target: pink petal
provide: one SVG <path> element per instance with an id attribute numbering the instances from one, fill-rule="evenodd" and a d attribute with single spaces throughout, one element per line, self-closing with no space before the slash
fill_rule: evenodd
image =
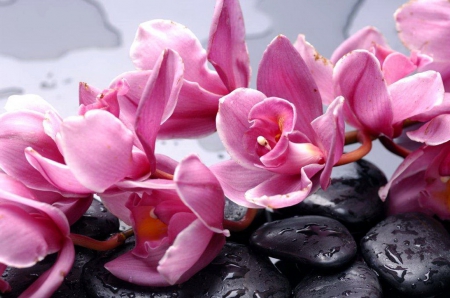
<path id="1" fill-rule="evenodd" d="M 417 69 L 416 65 L 412 63 L 411 59 L 400 53 L 396 52 L 387 56 L 382 65 L 383 73 L 385 79 L 388 85 L 389 85 L 407 76 Z"/>
<path id="2" fill-rule="evenodd" d="M 149 160 L 151 173 L 156 169 L 156 161 L 154 156 L 155 144 L 160 125 L 171 115 L 177 103 L 178 96 L 182 84 L 183 72 L 183 64 L 181 58 L 177 53 L 170 50 L 164 50 L 161 54 L 148 81 L 142 94 L 136 114 L 136 121 L 135 125 L 136 133 L 142 145 Z"/>
<path id="3" fill-rule="evenodd" d="M 171 116 L 166 122 L 162 124 L 158 133 L 158 139 L 177 138 L 191 138 L 205 136 L 215 132 L 216 128 L 216 124 L 215 123 L 218 110 L 220 95 L 208 91 L 204 89 L 197 83 L 184 80 L 178 98 L 177 104 Z M 189 125 L 185 124 L 189 121 Z"/>
<path id="4" fill-rule="evenodd" d="M 186 80 L 193 82 L 198 82 L 202 88 L 218 94 L 228 94 L 227 90 L 216 73 L 208 69 L 206 52 L 202 47 L 200 43 L 193 33 L 183 25 L 167 20 L 154 20 L 140 24 L 134 41 L 131 47 L 130 54 L 134 64 L 138 69 L 148 70 L 153 68 L 161 52 L 165 49 L 171 49 L 180 54 L 185 66 L 184 76 Z"/>
<path id="5" fill-rule="evenodd" d="M 281 208 L 291 206 L 299 203 L 308 196 L 313 189 L 313 184 L 308 176 L 305 172 L 305 168 L 301 168 L 301 175 L 276 175 L 271 178 L 264 181 L 255 187 L 249 190 L 245 193 L 245 197 L 248 201 L 260 206 L 273 209 Z M 317 169 L 317 171 L 323 167 L 315 165 L 313 167 Z"/>
<path id="6" fill-rule="evenodd" d="M 391 138 L 393 134 L 392 124 L 393 114 L 391 103 L 391 99 L 377 59 L 373 55 L 366 51 L 360 51 L 354 51 L 339 60 L 335 67 L 334 77 L 335 89 L 338 94 L 343 96 L 352 113 L 359 121 L 362 126 L 357 128 L 366 130 L 376 136 L 382 133 Z"/>
<path id="7" fill-rule="evenodd" d="M 62 247 L 58 254 L 58 257 L 54 265 L 37 279 L 34 283 L 23 292 L 20 297 L 48 297 L 54 293 L 62 283 L 65 277 L 70 271 L 74 260 L 75 252 L 74 246 L 71 240 L 67 237 L 62 244 Z"/>
<path id="8" fill-rule="evenodd" d="M 440 115 L 434 118 L 430 121 L 422 126 L 418 130 L 412 131 L 407 133 L 408 137 L 415 141 L 424 143 L 434 146 L 442 144 L 450 140 L 450 133 L 449 135 L 450 127 L 450 114 L 443 114 L 445 115 Z"/>
<path id="9" fill-rule="evenodd" d="M 320 143 L 319 148 L 321 148 L 323 152 L 325 160 L 325 166 L 320 179 L 321 186 L 324 190 L 328 186 L 333 166 L 338 162 L 342 155 L 345 142 L 345 126 L 342 108 L 343 110 L 344 98 L 342 97 L 337 97 L 329 106 L 325 114 L 319 117 L 312 122 L 312 126 L 317 134 L 318 140 Z"/>
<path id="10" fill-rule="evenodd" d="M 312 134 L 311 121 L 322 114 L 322 103 L 316 83 L 307 66 L 298 52 L 285 36 L 279 35 L 271 42 L 264 53 L 261 61 L 259 67 L 257 79 L 257 89 L 264 93 L 268 97 L 277 97 L 285 99 L 294 104 L 297 112 L 297 129 L 308 135 Z"/>
<path id="11" fill-rule="evenodd" d="M 5 110 L 9 112 L 26 110 L 33 111 L 39 113 L 44 114 L 48 111 L 56 112 L 56 110 L 46 101 L 41 97 L 37 95 L 31 94 L 25 95 L 13 95 L 9 97 L 7 102 L 5 105 Z"/>
<path id="12" fill-rule="evenodd" d="M 231 160 L 212 165 L 211 170 L 220 182 L 226 196 L 235 203 L 248 208 L 261 208 L 263 207 L 250 202 L 245 199 L 245 192 L 250 189 L 255 187 L 264 181 L 278 175 L 271 172 L 253 167 L 253 169 L 243 167 Z"/>
<path id="13" fill-rule="evenodd" d="M 329 105 L 334 98 L 334 93 L 332 80 L 333 64 L 327 59 L 319 54 L 313 46 L 305 40 L 305 35 L 300 34 L 294 44 L 294 46 L 300 54 L 302 58 L 306 64 L 312 75 L 319 89 L 320 95 L 324 104 Z"/>
<path id="14" fill-rule="evenodd" d="M 441 78 L 438 72 L 431 71 L 419 73 L 403 79 L 389 86 L 389 90 L 392 98 L 392 107 L 394 114 L 393 122 L 398 123 L 420 114 L 429 112 L 433 107 L 442 104 L 444 97 L 444 90 Z"/>
<path id="15" fill-rule="evenodd" d="M 254 105 L 264 100 L 265 95 L 258 91 L 251 89 L 238 89 L 220 99 L 219 112 L 216 120 L 218 133 L 221 140 L 231 157 L 243 166 L 253 168 L 254 164 L 259 163 L 259 158 L 247 152 L 243 143 L 242 138 L 249 129 L 251 124 L 250 123 L 248 117 L 250 111 Z"/>
<path id="16" fill-rule="evenodd" d="M 207 228 L 214 232 L 228 234 L 223 229 L 224 199 L 224 194 L 219 182 L 212 172 L 202 163 L 196 155 L 190 155 L 181 161 L 174 174 L 174 181 L 177 186 L 177 192 L 181 199 L 201 221 Z"/>
<path id="17" fill-rule="evenodd" d="M 210 36 L 208 46 L 208 60 L 214 67 L 227 88 L 230 92 L 240 87 L 248 87 L 250 79 L 250 64 L 249 57 L 245 41 L 245 29 L 243 16 L 238 0 L 220 0 L 216 2 L 215 10 L 210 31 Z"/>
<path id="18" fill-rule="evenodd" d="M 410 49 L 420 50 L 422 53 L 429 54 L 436 60 L 449 60 L 450 54 L 450 40 L 447 35 L 450 29 L 450 20 L 448 16 L 450 15 L 450 4 L 448 1 L 436 0 L 421 0 L 419 1 L 411 1 L 401 7 L 395 14 L 399 36 L 403 43 Z"/>
<path id="19" fill-rule="evenodd" d="M 4 114 L 0 116 L 0 145 L 2 149 L 0 152 L 0 166 L 4 172 L 18 179 L 28 186 L 36 189 L 43 190 L 57 191 L 57 189 L 52 185 L 29 164 L 25 157 L 24 150 L 30 146 L 45 157 L 49 158 L 57 162 L 63 162 L 63 158 L 60 153 L 54 141 L 45 133 L 43 128 L 44 114 L 28 111 L 18 111 Z"/>
<path id="20" fill-rule="evenodd" d="M 86 106 L 95 103 L 97 97 L 101 92 L 101 90 L 95 87 L 91 86 L 86 83 L 80 81 L 79 86 L 79 103 L 80 105 L 84 105 Z"/>
<path id="21" fill-rule="evenodd" d="M 45 158 L 33 149 L 29 147 L 25 151 L 25 155 L 29 163 L 49 182 L 57 188 L 60 192 L 64 193 L 68 193 L 87 194 L 94 192 L 80 183 L 74 175 L 71 170 L 67 165 L 58 163 L 46 158 Z"/>
<path id="22" fill-rule="evenodd" d="M 368 50 L 377 44 L 383 47 L 389 48 L 386 41 L 382 34 L 375 28 L 370 26 L 367 26 L 358 31 L 351 36 L 340 45 L 333 53 L 330 59 L 333 64 L 336 64 L 338 60 L 344 56 L 352 51 L 360 49 Z"/>
<path id="23" fill-rule="evenodd" d="M 178 235 L 172 245 L 167 250 L 162 259 L 161 259 L 157 268 L 158 272 L 165 277 L 170 284 L 175 284 L 181 282 L 179 278 L 202 258 L 207 247 L 214 233 L 209 229 L 199 220 L 196 220 L 180 233 Z"/>
<path id="24" fill-rule="evenodd" d="M 117 192 L 112 192 L 104 193 L 100 195 L 101 200 L 105 207 L 113 214 L 126 224 L 130 226 L 132 225 L 131 218 L 131 213 L 129 209 L 125 207 L 127 201 L 132 193 L 123 191 L 119 191 Z"/>
<path id="25" fill-rule="evenodd" d="M 123 179 L 128 172 L 131 165 L 132 158 L 131 154 L 133 142 L 133 135 L 131 131 L 126 128 L 122 122 L 106 111 L 100 110 L 90 110 L 83 116 L 68 117 L 61 126 L 61 140 L 65 159 L 68 166 L 78 181 L 87 188 L 97 192 L 102 192 L 115 183 Z"/>

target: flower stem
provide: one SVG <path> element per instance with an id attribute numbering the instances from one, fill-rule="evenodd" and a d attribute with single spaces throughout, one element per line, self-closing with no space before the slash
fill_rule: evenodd
<path id="1" fill-rule="evenodd" d="M 406 158 L 411 152 L 411 151 L 397 144 L 392 140 L 384 136 L 380 136 L 379 139 L 381 143 L 386 149 L 395 154 L 401 157 Z"/>
<path id="2" fill-rule="evenodd" d="M 233 232 L 237 232 L 242 231 L 248 227 L 253 221 L 259 209 L 248 208 L 246 213 L 243 218 L 239 221 L 233 221 L 224 219 L 223 224 L 225 229 L 227 229 Z"/>
<path id="3" fill-rule="evenodd" d="M 343 154 L 339 160 L 334 166 L 338 166 L 350 163 L 358 160 L 362 158 L 369 153 L 372 147 L 372 138 L 368 135 L 365 133 L 360 131 L 356 131 L 355 137 L 353 131 L 351 135 L 349 133 L 349 140 L 355 138 L 362 143 L 360 147 L 355 150 L 348 153 Z M 347 143 L 347 132 L 346 134 L 346 145 Z"/>
<path id="4" fill-rule="evenodd" d="M 127 238 L 131 237 L 134 233 L 133 229 L 129 229 L 122 232 L 113 235 L 105 241 L 99 241 L 83 235 L 70 233 L 70 237 L 74 244 L 83 247 L 99 251 L 104 251 L 112 249 L 117 247 L 123 244 Z"/>
<path id="5" fill-rule="evenodd" d="M 157 168 L 153 174 L 152 172 L 151 178 L 158 178 L 162 179 L 173 180 L 173 175 L 158 169 Z"/>

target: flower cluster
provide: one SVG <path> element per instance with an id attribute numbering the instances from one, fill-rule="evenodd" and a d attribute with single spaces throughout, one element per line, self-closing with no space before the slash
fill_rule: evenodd
<path id="1" fill-rule="evenodd" d="M 410 48 L 409 56 L 391 49 L 379 32 L 373 27 L 363 28 L 340 45 L 329 59 L 322 56 L 300 35 L 294 44 L 283 35 L 276 36 L 264 52 L 256 74 L 256 88 L 250 88 L 250 69 L 243 18 L 238 0 L 217 0 L 206 51 L 189 29 L 173 21 L 155 20 L 141 24 L 131 47 L 131 57 L 136 69 L 119 75 L 104 90 L 80 82 L 78 114 L 63 119 L 42 97 L 34 95 L 10 96 L 0 120 L 0 228 L 0 274 L 9 266 L 19 268 L 32 266 L 49 254 L 58 253 L 57 262 L 25 291 L 22 296 L 51 296 L 72 266 L 77 235 L 71 235 L 69 227 L 83 215 L 96 195 L 100 198 L 108 210 L 132 228 L 135 238 L 135 249 L 104 265 L 112 274 L 126 281 L 147 286 L 164 286 L 182 283 L 207 265 L 220 251 L 230 233 L 223 221 L 225 197 L 247 208 L 281 208 L 298 204 L 318 188 L 327 189 L 333 167 L 360 159 L 371 150 L 371 140 L 379 138 L 387 149 L 406 158 L 387 185 L 380 190 L 380 197 L 387 200 L 390 212 L 421 211 L 450 220 L 450 98 L 448 94 L 450 83 L 449 22 L 450 2 L 442 0 L 412 1 L 398 10 L 395 15 L 401 39 Z M 178 161 L 154 152 L 157 139 L 201 137 L 216 131 L 232 159 L 207 167 L 195 154 Z M 355 141 L 363 143 L 356 151 L 344 153 L 344 146 Z M 394 140 L 407 135 L 410 143 L 402 146 Z M 0 291 L 9 291 L 9 284 L 0 278 Z M 422 143 L 417 150 L 406 149 L 414 143 Z M 415 131 L 404 132 L 404 127 L 416 125 Z M 345 133 L 345 123 L 357 130 Z"/>

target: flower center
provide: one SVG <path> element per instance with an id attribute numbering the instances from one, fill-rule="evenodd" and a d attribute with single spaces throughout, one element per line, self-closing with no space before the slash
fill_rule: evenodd
<path id="1" fill-rule="evenodd" d="M 149 213 L 149 216 L 145 217 L 142 221 L 140 221 L 137 227 L 137 234 L 142 237 L 148 240 L 159 240 L 167 235 L 168 226 L 160 220 L 158 218 L 154 213 L 154 208 L 152 208 Z"/>

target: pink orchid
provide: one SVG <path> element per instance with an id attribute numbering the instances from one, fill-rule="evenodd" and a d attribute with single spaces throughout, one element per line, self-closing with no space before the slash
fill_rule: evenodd
<path id="1" fill-rule="evenodd" d="M 26 290 L 19 297 L 50 297 L 55 290 L 59 287 L 72 266 L 74 258 L 74 247 L 69 235 L 69 224 L 63 213 L 56 207 L 37 201 L 33 194 L 21 183 L 1 172 L 0 177 L 0 229 L 2 233 L 0 240 L 0 277 L 8 265 L 9 267 L 24 268 L 32 266 L 43 259 L 46 255 L 58 252 L 58 257 L 54 265 L 44 273 Z M 7 292 L 10 288 L 9 284 L 0 278 L 0 292 Z"/>
<path id="2" fill-rule="evenodd" d="M 411 69 L 404 64 L 405 60 L 401 59 L 397 62 L 398 55 L 392 56 L 393 61 L 386 67 L 390 54 L 384 59 L 383 68 L 377 55 L 365 50 L 355 50 L 342 57 L 335 66 L 333 75 L 335 94 L 344 96 L 346 100 L 344 107 L 345 117 L 349 124 L 374 136 L 384 135 L 389 138 L 397 137 L 401 133 L 403 122 L 408 119 L 426 121 L 430 119 L 435 115 L 434 110 L 442 111 L 442 106 L 448 106 L 444 101 L 444 90 L 440 74 L 434 71 L 427 71 L 402 78 Z M 391 71 L 396 67 L 398 68 L 395 72 Z"/>
<path id="3" fill-rule="evenodd" d="M 224 195 L 219 183 L 209 169 L 194 155 L 190 155 L 181 161 L 175 170 L 174 178 L 170 186 L 165 183 L 158 185 L 158 181 L 153 181 L 155 189 L 145 189 L 140 197 L 136 192 L 129 197 L 126 206 L 130 213 L 130 220 L 136 236 L 136 247 L 131 251 L 106 264 L 106 268 L 117 277 L 136 284 L 150 286 L 166 286 L 184 282 L 210 262 L 220 251 L 225 242 L 225 236 L 229 235 L 228 231 L 223 229 Z"/>
<path id="4" fill-rule="evenodd" d="M 215 118 L 217 113 L 219 98 L 240 87 L 248 87 L 250 78 L 250 70 L 249 59 L 245 39 L 244 22 L 238 0 L 217 0 L 211 27 L 207 52 L 203 49 L 199 41 L 192 32 L 183 25 L 167 20 L 155 20 L 143 23 L 139 27 L 135 40 L 131 48 L 131 57 L 134 64 L 139 71 L 130 72 L 118 76 L 111 85 L 112 90 L 124 81 L 129 85 L 129 91 L 119 96 L 119 104 L 124 122 L 133 123 L 138 105 L 141 99 L 143 89 L 161 52 L 165 49 L 171 49 L 177 52 L 182 58 L 185 66 L 182 87 L 178 96 L 178 101 L 169 118 L 162 124 L 158 134 L 158 138 L 197 137 L 209 134 L 215 131 Z M 208 62 L 212 64 L 216 71 L 209 70 Z"/>
<path id="5" fill-rule="evenodd" d="M 221 99 L 217 120 L 218 134 L 233 160 L 217 164 L 211 168 L 221 183 L 226 195 L 232 200 L 241 205 L 252 208 L 259 208 L 263 207 L 278 208 L 294 205 L 301 201 L 320 184 L 324 188 L 328 187 L 332 166 L 337 163 L 343 152 L 344 136 L 344 125 L 341 110 L 344 99 L 338 98 L 332 102 L 326 113 L 322 114 L 321 98 L 313 78 L 303 59 L 287 38 L 279 35 L 267 48 L 260 64 L 257 81 L 259 91 L 248 89 L 239 89 Z"/>
<path id="6" fill-rule="evenodd" d="M 397 213 L 411 211 L 418 211 L 437 215 L 443 219 L 450 219 L 450 202 L 449 198 L 450 182 L 450 137 L 449 133 L 450 123 L 450 114 L 445 114 L 436 117 L 415 131 L 406 133 L 413 141 L 425 143 L 424 145 L 406 157 L 402 164 L 399 166 L 386 186 L 380 190 L 380 198 L 385 199 L 389 195 L 388 204 L 390 213 Z"/>
<path id="7" fill-rule="evenodd" d="M 450 32 L 450 24 L 449 20 L 450 14 L 450 3 L 445 0 L 417 0 L 409 2 L 398 9 L 395 14 L 396 23 L 399 36 L 402 41 L 409 49 L 419 51 L 432 57 L 434 61 L 420 70 L 434 70 L 439 72 L 442 77 L 446 91 L 450 91 L 450 41 L 448 37 Z"/>

